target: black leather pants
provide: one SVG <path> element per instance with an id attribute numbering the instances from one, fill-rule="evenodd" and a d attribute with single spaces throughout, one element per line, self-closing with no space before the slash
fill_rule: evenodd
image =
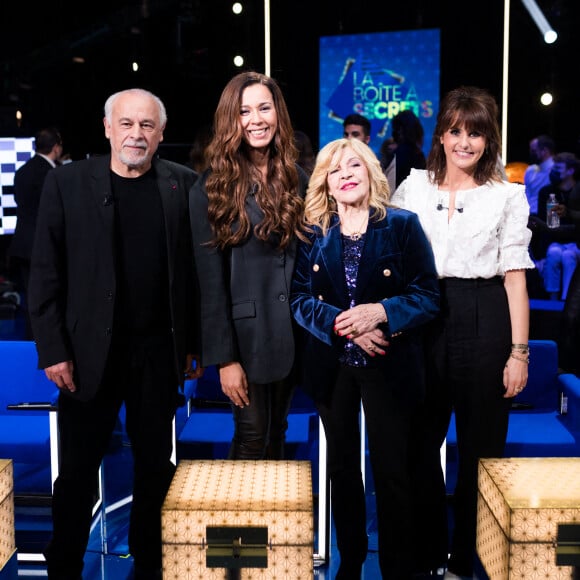
<path id="1" fill-rule="evenodd" d="M 235 429 L 234 435 L 229 453 L 229 459 L 283 459 L 284 453 L 285 438 L 287 427 L 287 416 L 289 411 L 294 390 L 294 382 L 287 378 L 277 382 L 265 384 L 248 383 L 250 406 L 242 408 L 232 405 Z"/>

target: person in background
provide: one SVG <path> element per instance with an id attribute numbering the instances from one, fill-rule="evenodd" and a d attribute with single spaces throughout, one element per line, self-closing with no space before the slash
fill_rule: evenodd
<path id="1" fill-rule="evenodd" d="M 544 287 L 551 300 L 565 300 L 572 276 L 580 258 L 580 250 L 576 244 L 574 230 L 571 219 L 568 215 L 567 208 L 570 195 L 576 184 L 580 168 L 580 162 L 572 152 L 561 152 L 554 155 L 552 168 L 550 172 L 550 184 L 541 189 L 538 196 L 539 204 L 537 217 L 546 221 L 546 203 L 550 194 L 554 193 L 558 204 L 556 208 L 559 219 L 559 226 L 555 228 L 548 228 L 536 229 L 537 220 L 535 215 L 530 217 L 530 227 L 533 231 L 531 248 L 538 247 L 538 236 L 544 243 L 544 250 L 538 249 Z M 538 268 L 540 264 L 536 261 Z"/>
<path id="2" fill-rule="evenodd" d="M 55 127 L 48 127 L 40 130 L 35 136 L 34 144 L 35 154 L 16 171 L 14 178 L 14 198 L 16 205 L 16 227 L 8 251 L 11 264 L 14 268 L 19 288 L 23 291 L 24 297 L 22 304 L 25 311 L 25 340 L 32 340 L 27 303 L 28 282 L 30 270 L 30 263 L 41 193 L 45 178 L 49 171 L 57 166 L 63 150 L 62 140 L 60 132 Z"/>
<path id="3" fill-rule="evenodd" d="M 561 331 L 558 339 L 559 361 L 562 372 L 569 372 L 579 375 L 580 371 L 579 359 L 580 347 L 580 268 L 576 267 L 570 282 L 562 314 Z M 569 197 L 566 212 L 572 223 L 574 239 L 578 249 L 580 247 L 580 183 L 576 183 Z"/>
<path id="4" fill-rule="evenodd" d="M 201 174 L 207 167 L 206 149 L 212 137 L 211 126 L 207 125 L 204 125 L 196 131 L 194 140 L 189 152 L 187 166 L 191 167 L 196 173 Z"/>
<path id="5" fill-rule="evenodd" d="M 378 160 L 370 148 L 355 139 L 338 139 L 327 144 L 319 153 L 306 196 L 304 233 L 309 237 L 299 245 L 291 299 L 292 311 L 297 322 L 304 329 L 301 352 L 303 378 L 301 383 L 314 400 L 324 427 L 327 441 L 332 510 L 340 559 L 337 579 L 360 579 L 368 548 L 365 495 L 361 470 L 359 412 L 362 400 L 365 414 L 377 504 L 380 570 L 384 579 L 403 580 L 410 578 L 414 547 L 410 542 L 412 528 L 409 465 L 411 461 L 408 444 L 414 411 L 424 392 L 424 370 L 420 327 L 438 313 L 439 292 L 432 250 L 416 216 L 404 210 L 388 207 L 389 188 Z"/>
<path id="6" fill-rule="evenodd" d="M 426 346 L 427 364 L 427 398 L 414 430 L 414 476 L 415 517 L 422 520 L 416 543 L 429 539 L 416 562 L 424 571 L 445 565 L 447 557 L 446 493 L 440 458 L 440 449 L 446 437 L 452 410 L 455 414 L 459 458 L 457 482 L 453 497 L 454 525 L 446 578 L 472 578 L 475 553 L 478 461 L 483 457 L 501 457 L 504 451 L 511 399 L 526 387 L 528 371 L 529 304 L 525 270 L 534 267 L 528 249 L 531 233 L 527 227 L 529 208 L 523 185 L 503 181 L 497 163 L 501 141 L 496 100 L 486 91 L 476 87 L 459 87 L 449 92 L 441 102 L 426 170 L 413 169 L 394 194 L 392 203 L 416 212 L 433 248 L 441 289 L 441 312 L 437 319 L 428 325 Z"/>
<path id="7" fill-rule="evenodd" d="M 556 151 L 555 142 L 549 135 L 539 135 L 531 140 L 529 144 L 530 163 L 524 174 L 524 182 L 526 194 L 530 207 L 530 214 L 537 214 L 539 210 L 538 201 L 538 197 L 540 189 L 545 186 L 550 184 L 549 176 L 553 163 L 553 157 Z"/>
<path id="8" fill-rule="evenodd" d="M 249 70 L 234 76 L 223 89 L 214 116 L 214 136 L 207 149 L 209 168 L 190 191 L 190 205 L 195 259 L 199 274 L 201 301 L 201 361 L 203 368 L 216 364 L 223 392 L 231 401 L 235 430 L 229 454 L 230 459 L 283 459 L 287 418 L 296 383 L 294 327 L 289 305 L 290 282 L 294 266 L 296 242 L 308 178 L 296 163 L 297 154 L 291 122 L 281 90 L 273 78 Z"/>
<path id="9" fill-rule="evenodd" d="M 177 406 L 184 401 L 179 389 L 185 379 L 200 376 L 201 368 L 192 366 L 196 351 L 197 305 L 187 195 L 197 176 L 190 168 L 154 157 L 166 125 L 167 114 L 161 99 L 146 90 L 135 88 L 112 94 L 104 105 L 104 129 L 112 152 L 56 168 L 47 175 L 42 193 L 32 257 L 29 289 L 31 322 L 38 352 L 39 366 L 60 390 L 58 404 L 60 466 L 52 497 L 53 531 L 45 553 L 49 579 L 81 579 L 100 467 L 123 403 L 126 410 L 126 429 L 133 453 L 134 481 L 129 530 L 129 550 L 134 559 L 135 579 L 162 579 L 161 508 L 176 467 L 171 460 L 173 448 L 173 419 Z"/>
<path id="10" fill-rule="evenodd" d="M 315 156 L 311 140 L 305 132 L 297 130 L 294 133 L 295 144 L 298 151 L 297 163 L 305 172 L 309 176 L 311 175 L 315 161 Z"/>
<path id="11" fill-rule="evenodd" d="M 371 138 L 371 123 L 367 118 L 359 114 L 354 113 L 347 115 L 343 121 L 343 138 L 355 138 L 369 145 Z"/>
<path id="12" fill-rule="evenodd" d="M 387 145 L 385 149 L 381 148 L 381 164 L 385 173 L 389 176 L 390 164 L 394 165 L 393 169 L 395 176 L 395 186 L 392 191 L 409 175 L 411 168 L 425 169 L 426 161 L 423 150 L 424 129 L 419 119 L 412 110 L 403 110 L 393 117 L 391 126 L 393 142 L 392 146 Z"/>

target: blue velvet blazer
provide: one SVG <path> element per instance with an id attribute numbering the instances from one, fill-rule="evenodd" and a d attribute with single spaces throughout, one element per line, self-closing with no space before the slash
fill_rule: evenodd
<path id="1" fill-rule="evenodd" d="M 432 249 L 416 215 L 408 210 L 388 208 L 387 216 L 381 221 L 369 221 L 358 271 L 355 298 L 356 304 L 381 302 L 386 310 L 388 321 L 380 327 L 391 343 L 385 356 L 377 356 L 370 360 L 370 366 L 377 366 L 383 370 L 386 384 L 406 400 L 417 401 L 424 395 L 424 358 L 421 331 L 422 325 L 435 317 L 439 310 L 439 287 Z M 339 360 L 346 338 L 336 336 L 333 330 L 335 318 L 340 312 L 349 308 L 349 300 L 344 271 L 342 239 L 337 217 L 325 237 L 317 228 L 308 241 L 299 243 L 291 295 L 291 308 L 296 321 L 303 330 L 299 349 L 303 388 L 316 400 L 327 400 L 331 392 L 339 366 Z"/>

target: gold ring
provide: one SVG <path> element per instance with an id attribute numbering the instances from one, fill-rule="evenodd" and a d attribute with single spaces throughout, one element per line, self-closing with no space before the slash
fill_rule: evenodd
<path id="1" fill-rule="evenodd" d="M 357 328 L 355 327 L 357 326 L 352 325 L 351 328 L 351 333 L 353 334 L 357 334 L 358 332 Z"/>

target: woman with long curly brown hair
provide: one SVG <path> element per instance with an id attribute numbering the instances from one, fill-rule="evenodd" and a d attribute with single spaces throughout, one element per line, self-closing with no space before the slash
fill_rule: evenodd
<path id="1" fill-rule="evenodd" d="M 303 210 L 303 198 L 309 177 L 296 165 L 297 154 L 290 117 L 280 88 L 272 78 L 255 72 L 243 72 L 232 78 L 223 90 L 214 116 L 213 137 L 207 149 L 209 167 L 190 192 L 190 207 L 195 256 L 201 299 L 201 366 L 217 365 L 222 389 L 232 403 L 235 430 L 229 456 L 233 459 L 280 459 L 283 455 L 288 412 L 294 388 L 295 352 L 293 323 L 288 300 L 295 256 L 296 242 Z"/>

